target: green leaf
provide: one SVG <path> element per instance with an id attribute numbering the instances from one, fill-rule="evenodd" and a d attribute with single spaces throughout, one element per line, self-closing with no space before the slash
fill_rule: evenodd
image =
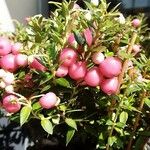
<path id="1" fill-rule="evenodd" d="M 146 105 L 149 107 L 150 107 L 150 99 L 149 98 L 145 98 L 144 100 Z"/>
<path id="2" fill-rule="evenodd" d="M 146 130 L 144 131 L 139 132 L 139 135 L 150 137 L 150 131 Z"/>
<path id="3" fill-rule="evenodd" d="M 44 118 L 44 119 L 41 120 L 41 125 L 46 132 L 50 134 L 53 134 L 53 128 L 52 124 L 49 119 Z"/>
<path id="4" fill-rule="evenodd" d="M 52 73 L 50 76 L 49 74 L 46 78 L 42 78 L 42 80 L 41 80 L 39 85 L 41 86 L 42 85 L 49 81 L 53 78 L 53 77 Z"/>
<path id="5" fill-rule="evenodd" d="M 67 133 L 66 136 L 66 146 L 67 146 L 73 137 L 75 132 L 75 129 L 71 128 L 70 128 Z"/>
<path id="6" fill-rule="evenodd" d="M 71 88 L 70 83 L 64 78 L 59 78 L 55 80 L 56 83 L 64 87 Z"/>
<path id="7" fill-rule="evenodd" d="M 43 89 L 42 87 L 41 93 L 42 93 L 50 89 L 51 87 L 52 86 L 49 85 L 45 86 Z"/>
<path id="8" fill-rule="evenodd" d="M 56 48 L 56 44 L 54 43 L 52 43 L 48 49 L 49 57 L 53 60 L 55 60 L 58 52 L 57 52 Z"/>
<path id="9" fill-rule="evenodd" d="M 121 136 L 123 136 L 123 129 L 122 129 L 115 127 L 114 129 L 119 133 L 120 133 Z"/>
<path id="10" fill-rule="evenodd" d="M 18 78 L 20 79 L 23 78 L 24 80 L 25 72 L 23 71 L 22 70 L 19 74 Z"/>
<path id="11" fill-rule="evenodd" d="M 75 129 L 76 130 L 77 130 L 77 126 L 75 121 L 74 120 L 70 118 L 66 118 L 65 121 L 67 125 Z"/>
<path id="12" fill-rule="evenodd" d="M 119 117 L 119 121 L 122 123 L 126 124 L 126 122 L 128 118 L 128 113 L 124 111 L 122 112 L 121 113 Z"/>
<path id="13" fill-rule="evenodd" d="M 21 126 L 26 122 L 30 115 L 32 108 L 28 106 L 24 106 L 21 110 L 20 115 L 20 124 Z"/>
<path id="14" fill-rule="evenodd" d="M 83 45 L 85 43 L 85 39 L 82 37 L 78 31 L 74 31 L 74 35 L 76 40 L 79 45 Z"/>
<path id="15" fill-rule="evenodd" d="M 119 56 L 123 59 L 127 59 L 132 58 L 132 55 L 127 53 L 125 50 L 120 50 L 118 53 Z"/>
<path id="16" fill-rule="evenodd" d="M 112 52 L 108 52 L 104 55 L 107 57 L 115 56 L 114 55 L 114 53 Z"/>
<path id="17" fill-rule="evenodd" d="M 117 138 L 115 136 L 111 136 L 113 137 L 109 137 L 108 139 L 108 143 L 111 147 L 115 142 L 116 144 Z"/>
<path id="18" fill-rule="evenodd" d="M 114 124 L 113 123 L 111 120 L 107 120 L 106 125 L 110 126 Z"/>
<path id="19" fill-rule="evenodd" d="M 52 122 L 55 124 L 59 124 L 60 120 L 60 115 L 58 115 L 52 118 Z"/>
<path id="20" fill-rule="evenodd" d="M 136 140 L 135 145 L 135 150 L 141 150 L 141 145 L 144 145 L 145 143 L 145 138 L 142 136 L 138 136 L 140 137 Z"/>
<path id="21" fill-rule="evenodd" d="M 40 106 L 39 102 L 37 102 L 33 104 L 32 107 L 33 111 L 37 110 L 41 108 L 41 104 Z"/>
<path id="22" fill-rule="evenodd" d="M 37 32 L 35 36 L 35 42 L 37 43 L 41 43 L 42 39 L 41 35 L 39 35 L 41 34 Z"/>

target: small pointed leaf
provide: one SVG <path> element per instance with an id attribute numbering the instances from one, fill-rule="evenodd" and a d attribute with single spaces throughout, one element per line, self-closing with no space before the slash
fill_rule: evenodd
<path id="1" fill-rule="evenodd" d="M 26 122 L 30 115 L 32 108 L 28 106 L 24 106 L 21 110 L 20 115 L 20 124 L 21 126 Z"/>
<path id="2" fill-rule="evenodd" d="M 42 119 L 41 121 L 41 125 L 46 132 L 50 134 L 53 134 L 53 127 L 51 122 L 49 121 L 51 120 L 44 118 L 46 119 Z"/>
<path id="3" fill-rule="evenodd" d="M 75 121 L 74 120 L 70 118 L 66 118 L 65 121 L 67 125 L 75 129 L 76 130 L 77 130 L 77 126 Z"/>
<path id="4" fill-rule="evenodd" d="M 70 128 L 67 133 L 66 136 L 66 146 L 67 146 L 73 137 L 75 132 L 75 129 L 71 128 Z"/>

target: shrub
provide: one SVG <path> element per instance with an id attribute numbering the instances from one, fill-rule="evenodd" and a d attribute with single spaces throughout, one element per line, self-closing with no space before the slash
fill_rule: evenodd
<path id="1" fill-rule="evenodd" d="M 150 92 L 150 62 L 147 44 L 150 40 L 147 26 L 143 15 L 129 17 L 125 19 L 122 14 L 118 11 L 116 7 L 108 12 L 107 10 L 109 6 L 105 0 L 102 0 L 97 6 L 93 3 L 85 2 L 86 8 L 74 7 L 77 4 L 73 1 L 68 2 L 64 1 L 62 3 L 50 2 L 55 3 L 57 7 L 56 11 L 51 14 L 50 18 L 45 18 L 41 15 L 37 15 L 29 18 L 26 27 L 18 23 L 15 33 L 7 35 L 1 35 L 2 42 L 0 42 L 0 58 L 2 75 L 0 77 L 1 96 L 2 108 L 8 113 L 11 120 L 19 122 L 21 126 L 26 123 L 35 119 L 39 120 L 42 128 L 49 134 L 54 134 L 59 131 L 66 137 L 66 145 L 68 145 L 72 138 L 78 134 L 83 139 L 90 135 L 91 141 L 95 142 L 95 149 L 124 149 L 126 146 L 128 150 L 132 148 L 138 149 L 142 143 L 140 139 L 144 136 L 150 136 L 149 126 Z M 4 102 L 7 97 L 12 97 L 7 103 L 11 106 L 17 106 L 17 109 L 8 111 L 7 107 Z M 9 73 L 14 76 L 14 80 L 8 83 L 4 76 Z M 139 45 L 141 50 L 135 53 L 134 46 Z M 139 20 L 140 24 L 135 23 L 135 19 Z M 10 52 L 10 43 L 12 43 L 12 47 Z M 64 125 L 62 130 L 62 124 Z"/>

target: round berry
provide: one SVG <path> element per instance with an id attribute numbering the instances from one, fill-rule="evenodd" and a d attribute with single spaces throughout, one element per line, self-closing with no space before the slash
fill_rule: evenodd
<path id="1" fill-rule="evenodd" d="M 40 98 L 39 102 L 42 108 L 49 109 L 54 107 L 57 102 L 57 96 L 52 92 L 50 92 L 46 94 Z"/>
<path id="2" fill-rule="evenodd" d="M 17 101 L 18 98 L 16 96 L 12 95 L 8 95 L 4 97 L 3 100 L 3 106 L 6 111 L 10 113 L 15 113 L 19 111 L 21 107 L 21 106 Z"/>
<path id="3" fill-rule="evenodd" d="M 105 77 L 107 78 L 111 78 L 117 76 L 121 73 L 122 68 L 122 64 L 120 59 L 116 57 L 109 57 L 105 59 L 99 66 L 100 73 Z"/>
<path id="4" fill-rule="evenodd" d="M 11 41 L 10 43 L 9 39 L 2 37 L 0 37 L 0 56 L 3 56 L 9 54 L 11 51 Z"/>

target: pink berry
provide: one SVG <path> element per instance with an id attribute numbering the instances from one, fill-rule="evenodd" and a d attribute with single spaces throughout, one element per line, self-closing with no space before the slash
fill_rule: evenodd
<path id="1" fill-rule="evenodd" d="M 7 85 L 6 84 L 4 81 L 1 81 L 0 84 L 0 88 L 4 89 Z"/>
<path id="2" fill-rule="evenodd" d="M 8 93 L 10 93 L 14 92 L 14 87 L 11 85 L 9 85 L 5 87 L 5 91 Z"/>
<path id="3" fill-rule="evenodd" d="M 68 39 L 68 43 L 69 45 L 74 47 L 75 49 L 77 46 L 77 42 L 76 41 L 73 33 L 71 33 L 70 35 L 69 33 Z"/>
<path id="4" fill-rule="evenodd" d="M 54 107 L 57 102 L 57 96 L 52 92 L 50 92 L 46 94 L 40 98 L 39 102 L 42 108 L 49 109 Z"/>
<path id="5" fill-rule="evenodd" d="M 9 54 L 4 56 L 0 59 L 1 67 L 2 68 L 5 70 L 10 71 L 8 72 L 13 72 L 17 70 L 18 67 L 16 63 L 15 62 L 15 57 L 13 54 Z"/>
<path id="6" fill-rule="evenodd" d="M 15 61 L 18 66 L 23 67 L 27 66 L 28 64 L 28 56 L 23 54 L 17 54 L 15 57 Z"/>
<path id="7" fill-rule="evenodd" d="M 6 84 L 7 85 L 13 84 L 13 83 L 15 79 L 14 74 L 9 72 L 8 71 L 2 79 L 3 79 L 3 80 Z"/>
<path id="8" fill-rule="evenodd" d="M 100 73 L 105 77 L 107 78 L 111 78 L 117 76 L 121 73 L 122 68 L 122 64 L 120 59 L 116 57 L 109 57 L 105 59 L 99 66 Z"/>
<path id="9" fill-rule="evenodd" d="M 18 42 L 16 44 L 15 42 L 12 46 L 12 52 L 14 55 L 19 54 L 20 50 L 22 46 L 22 44 Z"/>
<path id="10" fill-rule="evenodd" d="M 72 79 L 77 80 L 83 79 L 84 78 L 87 71 L 86 63 L 81 61 L 74 63 L 69 67 L 69 75 Z"/>
<path id="11" fill-rule="evenodd" d="M 103 61 L 105 57 L 103 53 L 99 52 L 95 52 L 92 56 L 92 60 L 95 64 L 99 64 Z"/>
<path id="12" fill-rule="evenodd" d="M 40 63 L 37 59 L 33 59 L 33 60 L 30 65 L 30 68 L 36 69 L 36 70 L 45 72 L 47 69 L 45 66 Z"/>
<path id="13" fill-rule="evenodd" d="M 88 27 L 87 29 L 85 29 L 83 33 L 87 44 L 89 47 L 91 46 L 93 41 L 92 32 Z"/>
<path id="14" fill-rule="evenodd" d="M 0 70 L 0 78 L 3 78 L 4 77 L 6 73 L 5 70 L 1 69 Z"/>
<path id="15" fill-rule="evenodd" d="M 59 60 L 62 64 L 64 66 L 69 66 L 73 64 L 77 59 L 78 56 L 76 51 L 70 48 L 66 48 L 61 51 Z"/>
<path id="16" fill-rule="evenodd" d="M 98 67 L 94 67 L 90 69 L 86 74 L 85 78 L 84 79 L 86 83 L 90 86 L 95 87 L 99 85 L 100 85 L 101 82 L 103 78 L 102 75 L 100 75 Z"/>
<path id="17" fill-rule="evenodd" d="M 32 78 L 32 74 L 26 74 L 24 78 L 25 81 L 29 82 Z"/>
<path id="18" fill-rule="evenodd" d="M 132 49 L 135 55 L 141 51 L 141 45 L 139 45 L 135 44 L 135 46 L 134 44 Z"/>
<path id="19" fill-rule="evenodd" d="M 59 77 L 63 77 L 67 75 L 68 73 L 68 67 L 64 66 L 61 65 L 61 67 L 60 65 L 56 72 L 56 76 Z"/>
<path id="20" fill-rule="evenodd" d="M 101 83 L 100 85 L 103 92 L 107 94 L 107 95 L 111 95 L 116 93 L 117 91 L 118 85 L 119 81 L 118 83 L 118 78 L 116 77 L 115 77 L 108 79 L 104 79 Z"/>
<path id="21" fill-rule="evenodd" d="M 19 111 L 21 107 L 21 105 L 15 100 L 19 99 L 15 96 L 13 95 L 8 95 L 4 97 L 3 100 L 3 106 L 6 111 L 10 113 L 15 113 Z"/>
<path id="22" fill-rule="evenodd" d="M 133 19 L 132 22 L 133 27 L 137 28 L 138 27 L 140 26 L 141 22 L 139 19 Z"/>
<path id="23" fill-rule="evenodd" d="M 0 37 L 0 56 L 3 56 L 9 54 L 11 51 L 11 41 L 10 43 L 9 39 L 2 37 Z"/>
<path id="24" fill-rule="evenodd" d="M 31 17 L 25 17 L 24 19 L 27 24 L 31 19 Z"/>
<path id="25" fill-rule="evenodd" d="M 73 9 L 80 9 L 80 7 L 76 2 L 73 7 Z"/>

